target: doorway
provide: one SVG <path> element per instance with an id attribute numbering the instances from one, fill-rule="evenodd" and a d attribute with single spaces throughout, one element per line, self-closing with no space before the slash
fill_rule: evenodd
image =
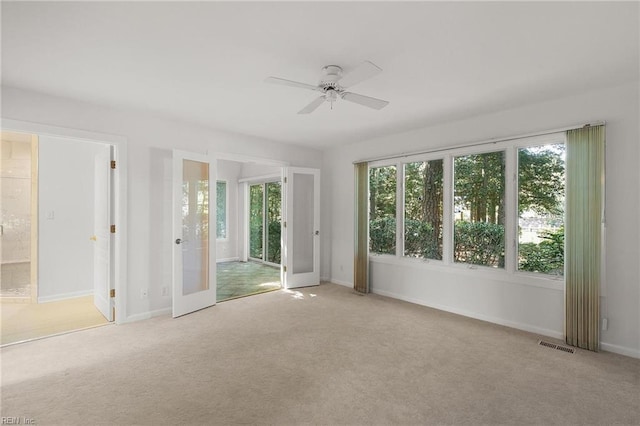
<path id="1" fill-rule="evenodd" d="M 218 159 L 217 164 L 216 246 L 217 258 L 217 302 L 280 289 L 282 285 L 281 280 L 281 253 L 282 249 L 281 232 L 282 225 L 281 168 L 279 164 L 266 164 L 254 160 L 234 159 Z"/>
<path id="2" fill-rule="evenodd" d="M 113 320 L 113 305 L 110 292 L 113 278 L 111 221 L 113 209 L 110 172 L 112 145 L 26 133 L 2 131 L 2 270 L 0 274 L 2 311 L 2 345 L 106 324 Z"/>

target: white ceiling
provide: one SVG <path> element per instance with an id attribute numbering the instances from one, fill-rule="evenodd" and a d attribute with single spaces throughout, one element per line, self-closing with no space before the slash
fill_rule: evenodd
<path id="1" fill-rule="evenodd" d="M 321 148 L 453 120 L 639 79 L 639 4 L 635 2 L 618 3 L 572 2 L 451 3 L 429 2 L 335 2 L 321 3 L 299 2 L 116 2 L 2 2 L 2 84 L 118 107 L 139 108 L 216 128 L 296 144 Z M 314 92 L 263 83 L 268 75 L 316 84 L 323 65 L 336 64 L 348 71 L 366 59 L 384 69 L 381 74 L 354 87 L 350 91 L 391 101 L 380 112 L 344 101 L 336 103 L 331 111 L 327 103 L 308 116 L 296 113 L 318 95 Z"/>

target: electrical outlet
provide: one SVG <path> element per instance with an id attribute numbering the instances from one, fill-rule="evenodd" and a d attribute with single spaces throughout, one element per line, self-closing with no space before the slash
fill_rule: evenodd
<path id="1" fill-rule="evenodd" d="M 148 289 L 146 288 L 142 288 L 141 291 L 141 297 L 142 299 L 146 299 L 148 296 Z"/>
<path id="2" fill-rule="evenodd" d="M 167 297 L 168 295 L 168 287 L 164 286 L 161 289 L 161 294 L 163 297 Z"/>
<path id="3" fill-rule="evenodd" d="M 602 330 L 605 331 L 608 329 L 608 320 L 607 318 L 603 318 L 602 321 Z"/>

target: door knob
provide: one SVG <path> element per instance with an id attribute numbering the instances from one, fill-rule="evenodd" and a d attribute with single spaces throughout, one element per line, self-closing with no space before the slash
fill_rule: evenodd
<path id="1" fill-rule="evenodd" d="M 93 241 L 97 241 L 97 237 L 98 236 L 94 235 L 89 238 L 89 239 Z"/>
<path id="2" fill-rule="evenodd" d="M 319 235 L 319 230 L 316 230 L 315 233 L 315 235 Z"/>
<path id="3" fill-rule="evenodd" d="M 175 240 L 175 244 L 179 244 L 178 245 L 182 243 L 182 240 L 179 238 Z"/>

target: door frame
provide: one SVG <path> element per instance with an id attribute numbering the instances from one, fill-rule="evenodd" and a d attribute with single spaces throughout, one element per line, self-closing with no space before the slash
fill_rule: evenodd
<path id="1" fill-rule="evenodd" d="M 127 138 L 122 136 L 100 133 L 68 128 L 53 126 L 37 123 L 1 118 L 1 124 L 0 128 L 4 131 L 12 131 L 28 133 L 38 136 L 49 136 L 70 139 L 80 142 L 99 143 L 112 146 L 117 167 L 113 176 L 113 186 L 112 190 L 113 202 L 112 213 L 117 232 L 113 235 L 112 262 L 111 269 L 113 273 L 112 285 L 115 290 L 115 324 L 127 322 L 127 303 L 126 299 L 127 287 L 127 194 Z"/>
<path id="2" fill-rule="evenodd" d="M 254 180 L 259 180 L 263 178 L 276 178 L 280 176 L 283 168 L 288 167 L 290 163 L 286 161 L 275 160 L 261 157 L 241 154 L 236 154 L 221 152 L 212 152 L 210 155 L 212 162 L 219 160 L 233 161 L 243 163 L 249 163 L 280 168 L 280 174 L 275 174 L 259 176 L 248 178 L 242 178 L 238 180 L 238 184 L 243 186 L 242 196 L 244 205 L 242 211 L 237 208 L 238 222 L 238 233 L 242 232 L 242 239 L 238 241 L 237 250 L 239 259 L 246 261 L 250 259 L 249 254 L 249 231 L 248 227 L 249 189 L 250 182 Z M 270 264 L 274 266 L 282 266 L 280 265 Z"/>

